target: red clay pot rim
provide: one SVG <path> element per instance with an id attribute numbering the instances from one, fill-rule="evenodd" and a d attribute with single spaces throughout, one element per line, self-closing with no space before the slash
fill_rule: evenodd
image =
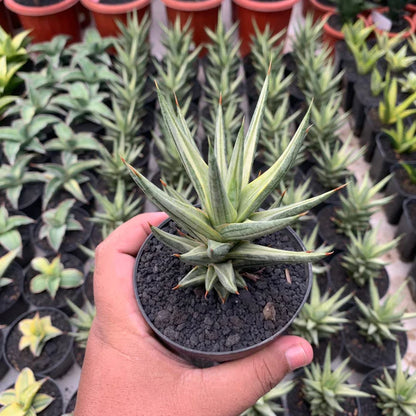
<path id="1" fill-rule="evenodd" d="M 6 7 L 10 10 L 20 15 L 25 16 L 34 16 L 32 17 L 41 16 L 46 16 L 56 14 L 64 11 L 70 8 L 76 4 L 79 0 L 64 0 L 52 5 L 44 6 L 40 7 L 23 5 L 18 3 L 14 0 L 4 0 Z"/>
<path id="2" fill-rule="evenodd" d="M 121 4 L 105 4 L 99 3 L 99 0 L 81 0 L 82 5 L 91 11 L 103 14 L 120 14 L 127 13 L 136 9 L 140 9 L 144 8 L 150 4 L 150 0 L 135 0 L 131 1 Z"/>
<path id="3" fill-rule="evenodd" d="M 416 4 L 407 4 L 405 7 L 406 10 L 412 13 L 416 13 Z"/>
<path id="4" fill-rule="evenodd" d="M 166 7 L 177 10 L 181 11 L 190 12 L 201 11 L 213 9 L 220 6 L 223 0 L 210 0 L 192 1 L 170 0 L 162 0 Z"/>
<path id="5" fill-rule="evenodd" d="M 331 12 L 327 12 L 323 17 L 323 19 L 327 19 L 323 27 L 324 31 L 328 33 L 333 37 L 339 40 L 343 40 L 344 39 L 344 35 L 342 31 L 339 31 L 335 29 L 329 25 L 328 21 L 330 17 L 336 14 L 337 13 Z M 363 15 L 359 14 L 358 17 L 365 23 L 366 27 L 368 24 L 367 20 Z"/>
<path id="6" fill-rule="evenodd" d="M 410 16 L 404 15 L 403 18 L 409 23 L 409 27 L 408 30 L 404 31 L 403 37 L 405 38 L 409 37 L 412 33 L 414 33 L 416 28 L 416 24 L 414 20 Z M 380 8 L 374 9 L 377 11 L 381 13 L 387 12 L 388 8 L 389 7 L 382 7 L 384 8 Z M 402 32 L 387 32 L 387 33 L 389 37 L 393 37 L 397 35 L 397 34 Z M 374 23 L 371 17 L 371 12 L 367 20 L 369 24 L 369 25 L 373 25 Z M 374 30 L 381 32 L 376 26 Z"/>
<path id="7" fill-rule="evenodd" d="M 317 0 L 309 0 L 309 1 L 313 6 L 313 7 L 322 12 L 329 13 L 335 13 L 337 9 L 335 8 L 337 7 L 329 6 L 325 5 Z"/>
<path id="8" fill-rule="evenodd" d="M 265 12 L 269 12 L 284 11 L 292 8 L 299 0 L 285 0 L 266 2 L 262 1 L 248 0 L 233 0 L 233 4 L 234 3 L 241 7 L 254 11 Z"/>

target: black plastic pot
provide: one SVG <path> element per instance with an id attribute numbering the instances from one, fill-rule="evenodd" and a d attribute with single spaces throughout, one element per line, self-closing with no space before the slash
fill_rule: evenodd
<path id="1" fill-rule="evenodd" d="M 8 371 L 9 368 L 8 367 L 4 359 L 3 354 L 3 350 L 4 336 L 2 331 L 0 329 L 0 380 L 3 378 Z"/>
<path id="2" fill-rule="evenodd" d="M 408 279 L 408 287 L 413 300 L 414 301 L 416 302 L 416 258 L 408 274 L 409 281 Z"/>
<path id="3" fill-rule="evenodd" d="M 71 325 L 66 314 L 55 308 L 46 307 L 48 308 L 39 308 L 28 312 L 22 315 L 12 323 L 6 337 L 3 350 L 4 356 L 7 363 L 10 368 L 20 371 L 28 365 L 36 375 L 45 375 L 56 378 L 61 377 L 72 366 L 73 362 L 72 345 L 73 347 L 73 337 L 67 334 L 71 331 Z M 52 325 L 59 328 L 64 334 L 48 341 L 39 357 L 34 357 L 28 347 L 19 352 L 18 345 L 21 335 L 18 325 L 21 320 L 33 318 L 38 311 L 41 318 L 50 314 Z"/>
<path id="4" fill-rule="evenodd" d="M 398 243 L 397 248 L 401 259 L 406 262 L 412 262 L 416 257 L 416 199 L 408 199 L 403 204 L 403 213 L 400 219 L 396 232 L 396 236 L 402 236 Z"/>
<path id="5" fill-rule="evenodd" d="M 386 186 L 385 193 L 387 196 L 394 195 L 394 198 L 389 203 L 384 206 L 384 210 L 389 223 L 394 225 L 398 223 L 403 212 L 403 204 L 406 199 L 416 199 L 416 186 L 411 184 L 408 180 L 407 174 L 404 168 L 399 164 L 392 165 L 391 171 L 394 175 Z M 416 165 L 416 162 L 409 162 L 409 164 Z"/>
<path id="6" fill-rule="evenodd" d="M 342 79 L 342 83 L 344 92 L 343 98 L 343 102 L 342 104 L 344 111 L 348 111 L 352 108 L 354 97 L 355 92 L 354 85 L 359 75 L 356 71 L 355 65 L 355 61 L 353 62 L 344 62 L 344 75 Z"/>
<path id="7" fill-rule="evenodd" d="M 247 278 L 248 291 L 242 290 L 240 296 L 231 294 L 223 306 L 215 294 L 210 294 L 208 298 L 204 299 L 204 289 L 190 288 L 173 291 L 171 289 L 175 282 L 165 284 L 160 279 L 166 279 L 169 272 L 176 278 L 184 275 L 192 268 L 171 255 L 173 251 L 158 243 L 152 233 L 146 240 L 138 253 L 133 278 L 136 298 L 141 312 L 148 324 L 163 343 L 177 353 L 199 365 L 203 365 L 207 363 L 228 361 L 244 357 L 262 348 L 274 340 L 286 330 L 299 312 L 309 295 L 312 281 L 312 269 L 311 264 L 297 265 L 302 272 L 301 282 L 296 283 L 301 291 L 303 298 L 300 304 L 291 305 L 294 313 L 285 316 L 286 322 L 276 331 L 270 331 L 272 335 L 254 345 L 242 347 L 235 346 L 240 340 L 235 342 L 235 336 L 232 330 L 242 333 L 241 325 L 245 326 L 240 316 L 228 325 L 223 321 L 228 321 L 225 315 L 217 316 L 216 322 L 207 322 L 207 309 L 214 309 L 215 313 L 227 311 L 232 315 L 236 310 L 245 313 L 248 320 L 258 315 L 258 308 L 262 312 L 264 305 L 256 305 L 255 296 L 261 292 L 261 287 L 269 284 L 270 271 L 266 270 L 261 273 L 269 276 L 269 279 L 261 279 L 255 283 L 251 283 Z M 206 327 L 203 334 L 206 338 L 203 342 L 210 342 L 209 337 L 211 329 L 216 323 L 229 332 L 218 341 L 218 345 L 229 345 L 230 337 L 234 343 L 227 350 L 207 351 L 179 344 L 168 336 L 170 329 L 163 332 L 154 321 L 160 323 L 164 319 L 172 317 L 179 314 L 179 319 L 185 318 L 184 324 L 189 317 L 191 327 L 199 317 L 197 323 L 198 327 Z M 166 304 L 158 308 L 156 319 L 150 319 L 149 314 L 155 310 L 155 296 L 149 297 L 149 292 L 143 295 L 137 285 L 143 285 L 148 278 L 144 275 L 151 276 L 150 290 L 158 293 Z M 288 227 L 279 234 L 288 240 L 290 248 L 296 246 L 298 250 L 304 250 L 303 244 L 297 235 Z M 169 219 L 160 224 L 160 228 L 175 233 L 178 227 Z M 177 305 L 184 302 L 195 311 L 192 316 L 184 315 L 183 311 L 178 310 Z M 280 304 L 273 299 L 274 307 L 287 309 L 287 304 L 292 299 L 286 298 L 287 302 L 282 299 Z M 152 264 L 150 271 L 148 264 L 152 256 L 157 257 L 158 263 Z M 270 321 L 263 321 L 265 327 L 274 326 Z M 284 265 L 290 270 L 291 276 L 295 276 L 292 266 Z M 284 270 L 280 269 L 279 278 L 285 279 Z M 283 313 L 276 310 L 276 316 L 283 317 Z M 282 293 L 283 284 L 278 290 Z M 153 281 L 154 277 L 160 281 Z M 268 292 L 271 297 L 274 295 Z"/>

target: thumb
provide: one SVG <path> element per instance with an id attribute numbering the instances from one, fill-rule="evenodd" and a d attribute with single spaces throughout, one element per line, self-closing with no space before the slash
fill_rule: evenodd
<path id="1" fill-rule="evenodd" d="M 295 336 L 283 336 L 261 350 L 245 358 L 203 370 L 206 383 L 204 387 L 208 396 L 216 400 L 210 403 L 216 403 L 218 415 L 238 415 L 253 405 L 256 401 L 279 383 L 287 373 L 310 363 L 313 358 L 313 351 L 311 346 L 305 339 Z"/>

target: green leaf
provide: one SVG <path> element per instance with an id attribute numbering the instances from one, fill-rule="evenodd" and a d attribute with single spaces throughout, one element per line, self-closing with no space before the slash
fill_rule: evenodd
<path id="1" fill-rule="evenodd" d="M 179 282 L 175 288 L 175 289 L 180 287 L 182 288 L 195 285 L 204 283 L 206 274 L 207 274 L 207 269 L 206 267 L 202 267 L 196 266 L 182 279 Z"/>
<path id="2" fill-rule="evenodd" d="M 240 197 L 242 186 L 243 171 L 244 161 L 244 120 L 238 134 L 237 139 L 232 152 L 228 173 L 227 180 L 227 194 L 233 206 L 237 209 L 240 201 Z"/>
<path id="3" fill-rule="evenodd" d="M 238 293 L 238 289 L 237 289 L 234 270 L 233 263 L 230 261 L 223 263 L 215 263 L 212 265 L 216 273 L 221 284 L 225 289 L 231 293 Z"/>
<path id="4" fill-rule="evenodd" d="M 188 237 L 178 236 L 168 233 L 156 227 L 152 226 L 151 225 L 151 229 L 156 238 L 163 243 L 174 250 L 178 253 L 183 253 L 193 249 L 201 245 L 197 241 L 193 240 Z"/>
<path id="5" fill-rule="evenodd" d="M 61 276 L 60 283 L 60 287 L 64 288 L 65 289 L 72 288 L 80 286 L 83 282 L 83 274 L 80 270 L 69 268 L 71 269 L 66 269 L 62 271 Z"/>
<path id="6" fill-rule="evenodd" d="M 53 402 L 54 398 L 48 395 L 43 393 L 38 393 L 35 397 L 32 403 L 33 410 L 37 413 L 39 413 L 45 409 Z"/>
<path id="7" fill-rule="evenodd" d="M 30 282 L 30 291 L 35 294 L 48 290 L 49 286 L 49 284 L 48 277 L 42 274 L 39 274 L 32 278 Z"/>

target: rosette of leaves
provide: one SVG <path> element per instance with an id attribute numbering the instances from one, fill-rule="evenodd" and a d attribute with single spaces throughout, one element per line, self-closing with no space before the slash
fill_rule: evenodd
<path id="1" fill-rule="evenodd" d="M 36 257 L 31 262 L 31 267 L 39 273 L 32 278 L 30 282 L 30 291 L 35 294 L 47 291 L 53 300 L 54 299 L 59 288 L 68 289 L 78 287 L 83 283 L 83 274 L 80 270 L 73 268 L 68 268 L 66 269 L 60 259 L 60 254 L 50 261 L 43 257 Z"/>
<path id="2" fill-rule="evenodd" d="M 403 38 L 401 33 L 398 33 L 397 36 L 390 37 L 387 31 L 374 31 L 379 48 L 385 52 L 386 53 L 390 50 L 395 50 L 397 46 L 401 44 L 403 42 Z"/>
<path id="3" fill-rule="evenodd" d="M 355 385 L 346 383 L 351 374 L 345 370 L 349 360 L 348 358 L 338 365 L 336 370 L 332 371 L 331 366 L 331 361 L 330 346 L 328 346 L 326 351 L 324 363 L 322 367 L 317 363 L 313 363 L 308 367 L 305 368 L 305 377 L 302 378 L 303 386 L 303 391 L 305 398 L 309 405 L 311 416 L 335 416 L 338 412 L 343 413 L 344 411 L 342 404 L 346 397 L 368 397 L 369 395 L 356 389 Z"/>
<path id="4" fill-rule="evenodd" d="M 356 234 L 360 232 L 364 232 L 368 229 L 370 217 L 378 209 L 389 202 L 394 196 L 376 198 L 376 194 L 387 184 L 392 175 L 388 175 L 372 187 L 368 172 L 367 171 L 360 183 L 350 182 L 347 187 L 347 195 L 340 195 L 341 206 L 337 208 L 333 220 L 336 225 L 337 231 L 345 235 Z"/>
<path id="5" fill-rule="evenodd" d="M 53 89 L 57 92 L 64 92 L 62 85 L 65 85 L 67 78 L 70 74 L 71 70 L 69 67 L 55 67 L 48 65 L 37 72 L 27 72 L 19 73 L 19 77 L 25 81 L 26 86 L 30 85 L 34 89 L 42 89 L 44 88 L 49 89 Z"/>
<path id="6" fill-rule="evenodd" d="M 54 125 L 53 127 L 56 137 L 53 138 L 47 141 L 44 145 L 45 150 L 50 151 L 71 153 L 74 154 L 86 152 L 96 152 L 100 144 L 91 133 L 83 132 L 75 133 L 71 127 L 61 121 L 60 123 Z"/>
<path id="7" fill-rule="evenodd" d="M 3 204 L 0 208 L 0 245 L 7 251 L 11 251 L 16 249 L 21 253 L 22 245 L 22 240 L 19 228 L 33 223 L 34 220 L 24 215 L 10 215 L 8 211 Z"/>
<path id="8" fill-rule="evenodd" d="M 55 252 L 58 252 L 65 236 L 67 232 L 74 231 L 81 231 L 83 228 L 80 222 L 76 220 L 74 216 L 71 212 L 71 210 L 75 203 L 75 199 L 69 199 L 61 202 L 56 207 L 43 212 L 42 217 L 42 224 L 39 231 L 39 238 L 42 239 L 46 238 L 50 246 L 53 248 Z"/>
<path id="9" fill-rule="evenodd" d="M 258 400 L 252 407 L 243 412 L 240 416 L 273 416 L 284 412 L 284 409 L 279 403 L 275 402 L 291 391 L 295 383 L 291 380 L 287 381 L 281 382 Z"/>
<path id="10" fill-rule="evenodd" d="M 352 294 L 343 297 L 343 288 L 339 289 L 336 293 L 332 295 L 327 291 L 321 296 L 318 284 L 316 278 L 313 279 L 311 294 L 308 302 L 304 304 L 299 314 L 295 319 L 292 325 L 292 333 L 302 337 L 318 348 L 320 341 L 327 340 L 333 335 L 342 330 L 342 324 L 349 322 L 345 316 L 347 311 L 341 311 L 340 308 L 350 301 Z"/>
<path id="11" fill-rule="evenodd" d="M 68 333 L 73 336 L 76 342 L 80 347 L 85 349 L 87 345 L 88 336 L 92 325 L 93 320 L 96 314 L 96 308 L 87 300 L 85 304 L 85 310 L 78 307 L 78 306 L 68 299 L 67 300 L 68 305 L 74 314 L 69 320 L 76 329 L 76 332 Z"/>
<path id="12" fill-rule="evenodd" d="M 401 86 L 401 92 L 408 93 L 412 94 L 412 93 L 416 92 L 416 73 L 412 71 L 411 71 L 404 74 L 404 78 L 402 78 L 398 79 L 399 82 Z"/>
<path id="13" fill-rule="evenodd" d="M 48 163 L 36 166 L 43 171 L 43 180 L 47 182 L 45 187 L 42 204 L 43 209 L 45 209 L 53 196 L 60 190 L 65 190 L 78 200 L 84 203 L 88 203 L 81 188 L 82 184 L 89 181 L 89 177 L 84 174 L 100 164 L 99 160 L 79 160 L 77 155 L 70 153 L 63 152 L 61 155 L 61 164 L 55 163 Z"/>
<path id="14" fill-rule="evenodd" d="M 131 166 L 127 164 L 133 179 L 151 201 L 172 218 L 185 235 L 173 235 L 152 227 L 155 236 L 164 243 L 175 250 L 180 260 L 193 265 L 192 270 L 177 284 L 176 288 L 194 285 L 204 285 L 207 293 L 215 289 L 223 301 L 231 293 L 238 293 L 238 288 L 247 286 L 239 271 L 246 266 L 262 266 L 283 263 L 295 263 L 316 261 L 325 257 L 327 253 L 314 253 L 286 251 L 258 245 L 251 241 L 261 236 L 270 234 L 294 222 L 308 209 L 324 200 L 336 191 L 332 191 L 290 206 L 262 211 L 257 211 L 263 202 L 282 179 L 292 164 L 301 146 L 307 130 L 309 111 L 301 123 L 290 144 L 282 156 L 264 173 L 250 182 L 250 175 L 255 154 L 265 102 L 267 98 L 268 78 L 266 78 L 259 100 L 246 136 L 244 137 L 242 125 L 233 150 L 230 163 L 227 162 L 225 132 L 221 122 L 222 105 L 218 104 L 217 131 L 214 143 L 209 149 L 208 164 L 201 156 L 180 111 L 176 112 L 160 91 L 158 91 L 160 106 L 167 125 L 171 131 L 184 166 L 201 202 L 201 209 L 196 208 L 181 196 L 174 192 L 168 193 L 161 190 L 144 177 Z"/>
<path id="15" fill-rule="evenodd" d="M 46 378 L 36 381 L 34 374 L 30 368 L 26 367 L 19 374 L 13 388 L 8 389 L 0 393 L 0 403 L 3 407 L 0 412 L 3 416 L 36 416 L 46 409 L 52 402 L 55 398 L 43 393 L 39 393 L 39 391 L 46 380 Z"/>
<path id="16" fill-rule="evenodd" d="M 378 291 L 373 279 L 370 279 L 369 285 L 370 301 L 369 305 L 364 304 L 361 300 L 354 296 L 360 315 L 356 322 L 360 332 L 368 341 L 376 344 L 381 347 L 385 340 L 389 340 L 396 341 L 397 339 L 394 332 L 401 331 L 406 331 L 402 324 L 402 320 L 416 318 L 416 313 L 405 313 L 403 309 L 399 310 L 398 309 L 402 302 L 403 296 L 403 291 L 406 284 L 405 281 L 393 295 L 387 295 L 381 303 Z"/>
<path id="17" fill-rule="evenodd" d="M 19 322 L 18 328 L 22 335 L 20 339 L 18 347 L 20 351 L 28 347 L 33 355 L 36 357 L 40 356 L 44 347 L 48 341 L 63 334 L 61 330 L 52 325 L 51 317 L 49 316 L 40 317 L 38 311 L 33 318 L 24 319 Z"/>
<path id="18" fill-rule="evenodd" d="M 376 379 L 377 384 L 373 384 L 372 387 L 376 394 L 376 398 L 375 398 L 377 405 L 381 410 L 383 415 L 402 416 L 400 415 L 412 416 L 416 416 L 416 373 L 410 374 L 408 369 L 403 372 L 402 361 L 398 345 L 396 348 L 396 367 L 394 371 L 394 378 L 386 368 L 383 368 L 384 376 L 384 381 L 381 377 Z"/>
<path id="19" fill-rule="evenodd" d="M 7 286 L 13 282 L 12 278 L 7 277 L 7 271 L 9 267 L 17 255 L 18 253 L 18 249 L 16 249 L 11 251 L 0 257 L 0 292 L 3 287 Z"/>
<path id="20" fill-rule="evenodd" d="M 387 134 L 391 140 L 391 144 L 395 151 L 400 154 L 407 153 L 416 152 L 416 121 L 406 128 L 404 128 L 404 124 L 402 119 L 398 118 L 395 124 L 394 128 L 388 129 L 383 129 L 383 132 Z"/>
<path id="21" fill-rule="evenodd" d="M 373 33 L 374 27 L 372 26 L 366 26 L 365 22 L 358 18 L 355 22 L 351 22 L 343 25 L 342 29 L 345 39 L 346 44 L 352 44 L 360 46 L 365 43 L 369 36 Z"/>
<path id="22" fill-rule="evenodd" d="M 29 42 L 29 36 L 30 30 L 23 31 L 19 33 L 13 37 L 2 28 L 0 28 L 0 57 L 6 57 L 8 63 L 15 62 L 21 62 L 26 63 L 29 57 L 26 48 Z"/>
<path id="23" fill-rule="evenodd" d="M 343 184 L 351 178 L 353 173 L 347 168 L 353 163 L 363 156 L 366 149 L 364 146 L 357 150 L 351 148 L 350 145 L 352 138 L 350 134 L 344 143 L 338 140 L 332 146 L 326 142 L 318 141 L 318 148 L 316 151 L 312 151 L 312 154 L 316 163 L 312 169 L 319 183 L 327 190 L 337 187 Z"/>
<path id="24" fill-rule="evenodd" d="M 404 71 L 408 69 L 416 60 L 416 56 L 408 56 L 408 49 L 407 45 L 403 45 L 398 51 L 393 51 L 395 50 L 390 49 L 386 52 L 385 59 L 388 65 L 389 70 L 394 73 Z"/>
<path id="25" fill-rule="evenodd" d="M 37 65 L 45 65 L 51 67 L 55 69 L 62 66 L 70 61 L 71 57 L 71 54 L 67 44 L 69 36 L 65 35 L 58 35 L 53 37 L 50 41 L 45 42 L 41 42 L 30 45 L 30 52 L 34 53 L 35 61 Z"/>
<path id="26" fill-rule="evenodd" d="M 59 119 L 52 115 L 38 115 L 26 121 L 23 119 L 14 120 L 11 126 L 7 127 L 0 127 L 0 139 L 2 143 L 4 153 L 11 164 L 15 163 L 17 155 L 20 153 L 31 151 L 40 154 L 46 154 L 45 150 L 40 140 L 47 127 L 59 121 Z"/>
<path id="27" fill-rule="evenodd" d="M 376 279 L 382 270 L 389 262 L 383 260 L 382 256 L 396 247 L 400 237 L 386 243 L 382 243 L 377 240 L 378 229 L 371 229 L 363 233 L 350 234 L 350 241 L 347 247 L 347 251 L 342 257 L 342 267 L 346 270 L 348 275 L 358 286 L 362 287 L 369 283 L 371 279 Z"/>
<path id="28" fill-rule="evenodd" d="M 100 225 L 103 238 L 105 238 L 120 225 L 141 212 L 142 198 L 135 196 L 132 192 L 127 197 L 124 181 L 118 179 L 116 191 L 112 199 L 101 194 L 91 187 L 90 188 L 100 208 L 94 212 L 94 215 L 89 219 L 93 222 Z"/>
<path id="29" fill-rule="evenodd" d="M 20 195 L 24 185 L 31 183 L 41 182 L 45 181 L 44 175 L 39 172 L 29 170 L 29 163 L 34 156 L 35 155 L 27 153 L 17 157 L 14 163 L 10 165 L 3 163 L 0 170 L 0 189 L 5 191 L 8 200 L 14 209 L 18 209 L 18 203 Z"/>

